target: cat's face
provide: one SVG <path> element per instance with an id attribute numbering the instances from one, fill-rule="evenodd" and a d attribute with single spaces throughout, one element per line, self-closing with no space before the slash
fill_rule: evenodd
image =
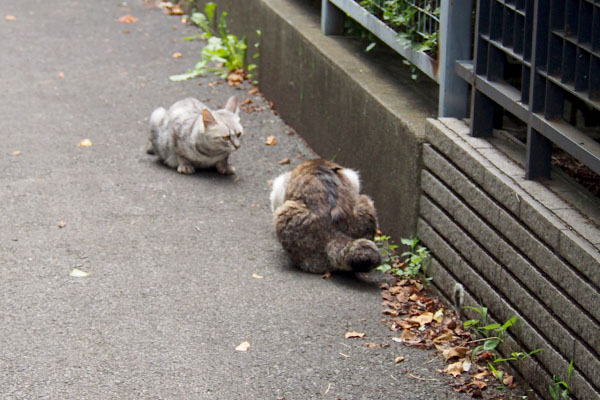
<path id="1" fill-rule="evenodd" d="M 203 116 L 205 127 L 205 134 L 211 138 L 213 145 L 229 152 L 236 150 L 242 145 L 240 140 L 243 134 L 243 128 L 240 122 L 238 102 L 236 96 L 231 96 L 227 102 L 226 106 L 222 109 L 215 111 L 211 114 L 208 110 L 203 111 Z"/>

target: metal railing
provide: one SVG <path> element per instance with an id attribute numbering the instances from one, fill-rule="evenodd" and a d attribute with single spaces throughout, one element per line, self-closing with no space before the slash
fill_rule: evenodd
<path id="1" fill-rule="evenodd" d="M 417 12 L 417 32 L 425 37 L 437 29 L 439 35 L 437 59 L 415 50 L 398 39 L 398 33 L 382 20 L 366 10 L 356 0 L 322 0 L 322 29 L 325 34 L 343 34 L 344 14 L 348 15 L 413 64 L 427 76 L 439 83 L 439 100 L 438 115 L 442 117 L 471 118 L 471 131 L 474 136 L 491 136 L 493 129 L 501 126 L 504 110 L 519 118 L 527 128 L 526 151 L 526 178 L 550 177 L 552 147 L 558 146 L 600 175 L 600 143 L 587 133 L 573 115 L 583 113 L 584 119 L 600 126 L 600 0 L 478 0 L 475 16 L 475 36 L 472 31 L 473 19 L 473 0 L 406 0 Z M 366 0 L 370 7 L 385 10 L 386 0 Z M 439 7 L 439 17 L 430 11 Z"/>
<path id="2" fill-rule="evenodd" d="M 502 121 L 499 117 L 505 109 L 527 125 L 526 154 L 526 178 L 550 177 L 551 158 L 553 143 L 600 175 L 600 143 L 587 133 L 581 123 L 567 113 L 582 112 L 589 121 L 600 122 L 600 2 L 591 0 L 478 0 L 474 60 L 470 62 L 458 62 L 457 72 L 472 85 L 471 130 L 474 136 L 491 136 L 495 121 Z"/>
<path id="3" fill-rule="evenodd" d="M 447 0 L 411 0 L 407 1 L 415 8 L 417 22 L 416 27 L 417 33 L 425 37 L 437 30 L 439 34 L 439 42 L 437 58 L 433 58 L 420 51 L 416 51 L 404 40 L 399 40 L 398 33 L 387 24 L 366 10 L 353 0 L 322 0 L 322 9 L 321 20 L 323 32 L 327 35 L 342 34 L 344 29 L 344 14 L 348 15 L 413 64 L 422 72 L 440 84 L 439 116 L 467 117 L 468 113 L 468 85 L 457 76 L 454 70 L 455 59 L 467 59 L 471 57 L 472 28 L 472 16 L 473 0 L 465 0 L 458 2 Z M 370 4 L 383 10 L 385 0 L 369 0 Z M 439 17 L 432 11 L 439 8 Z"/>

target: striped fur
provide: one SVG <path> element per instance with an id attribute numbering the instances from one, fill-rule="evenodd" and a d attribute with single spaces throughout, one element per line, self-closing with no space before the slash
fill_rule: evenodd
<path id="1" fill-rule="evenodd" d="M 377 266 L 381 261 L 378 249 L 372 241 L 377 227 L 376 212 L 372 201 L 368 196 L 359 194 L 360 185 L 357 173 L 331 162 L 319 159 L 304 162 L 291 171 L 281 175 L 275 179 L 271 196 L 271 206 L 275 216 L 275 228 L 278 239 L 297 267 L 308 272 L 319 273 L 339 271 L 366 272 Z"/>
<path id="2" fill-rule="evenodd" d="M 155 154 L 167 165 L 184 174 L 193 174 L 197 168 L 216 168 L 219 173 L 226 175 L 235 174 L 235 169 L 227 163 L 229 154 L 239 148 L 243 129 L 240 123 L 238 103 L 236 96 L 231 96 L 227 102 L 225 108 L 213 111 L 195 98 L 187 98 L 177 102 L 170 107 L 168 111 L 161 107 L 157 108 L 152 114 L 150 120 L 150 136 L 147 148 L 148 154 Z"/>

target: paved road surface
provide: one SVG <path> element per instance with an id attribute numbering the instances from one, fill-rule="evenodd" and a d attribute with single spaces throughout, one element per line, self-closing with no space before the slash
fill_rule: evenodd
<path id="1" fill-rule="evenodd" d="M 293 270 L 274 237 L 268 201 L 268 180 L 298 163 L 297 153 L 305 159 L 314 156 L 297 135 L 287 136 L 289 129 L 271 110 L 241 114 L 247 133 L 242 147 L 232 158 L 240 180 L 207 172 L 183 177 L 143 153 L 151 110 L 191 95 L 217 108 L 233 93 L 265 106 L 261 99 L 222 84 L 210 87 L 213 77 L 173 84 L 166 77 L 184 71 L 196 62 L 202 43 L 179 40 L 195 31 L 140 1 L 24 0 L 0 3 L 0 140 L 0 397 L 8 399 L 127 399 L 131 398 L 200 399 L 432 399 L 457 398 L 436 371 L 440 364 L 427 362 L 432 353 L 404 348 L 391 341 L 392 334 L 380 322 L 381 302 L 377 284 L 348 277 L 325 279 Z M 343 339 L 349 329 L 367 333 L 365 340 Z M 365 342 L 392 343 L 389 349 L 367 349 Z M 73 267 L 91 273 L 86 279 L 68 276 Z M 127 13 L 140 19 L 125 26 L 116 20 Z M 252 345 L 246 354 L 234 350 L 244 340 Z M 272 147 L 263 145 L 270 134 L 280 142 Z M 92 147 L 77 147 L 85 137 L 92 141 Z M 404 364 L 392 365 L 395 356 L 404 355 Z M 292 159 L 292 165 L 278 165 L 285 156 Z M 439 381 L 419 381 L 405 372 L 418 376 Z M 176 51 L 184 55 L 178 59 L 171 58 Z"/>

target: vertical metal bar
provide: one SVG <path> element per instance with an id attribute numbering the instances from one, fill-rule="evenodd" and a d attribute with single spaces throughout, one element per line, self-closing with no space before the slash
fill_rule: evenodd
<path id="1" fill-rule="evenodd" d="M 552 147 L 552 142 L 538 132 L 529 125 L 527 135 L 526 175 L 525 178 L 531 180 L 544 177 L 549 179 L 550 175 Z"/>
<path id="2" fill-rule="evenodd" d="M 345 14 L 339 9 L 327 0 L 322 0 L 321 9 L 321 26 L 322 32 L 326 35 L 342 35 L 344 32 L 344 18 Z"/>
<path id="3" fill-rule="evenodd" d="M 487 64 L 489 44 L 482 36 L 490 32 L 490 28 L 491 0 L 477 0 L 474 59 L 474 73 L 477 75 L 487 75 Z M 471 135 L 477 137 L 482 137 L 491 136 L 493 132 L 493 125 L 494 105 L 493 101 L 478 91 L 476 87 L 473 87 L 471 101 L 471 108 L 470 112 L 471 118 Z"/>
<path id="4" fill-rule="evenodd" d="M 533 30 L 532 57 L 530 81 L 531 83 L 529 109 L 530 113 L 539 113 L 544 112 L 545 107 L 546 85 L 546 80 L 541 74 L 537 73 L 537 68 L 544 68 L 546 65 L 548 52 L 549 18 L 549 0 L 535 0 L 533 10 Z M 539 132 L 532 128 L 531 121 L 528 121 L 527 147 L 526 164 L 526 179 L 534 179 L 543 177 L 550 178 L 552 143 Z"/>
<path id="5" fill-rule="evenodd" d="M 439 30 L 440 39 L 439 56 L 439 106 L 438 113 L 440 117 L 465 118 L 468 114 L 469 85 L 458 76 L 455 71 L 456 60 L 470 59 L 471 55 L 472 22 L 471 17 L 473 6 L 473 0 L 465 0 L 459 3 L 449 0 L 441 0 L 441 18 Z"/>
<path id="6" fill-rule="evenodd" d="M 471 135 L 475 137 L 490 137 L 493 133 L 495 109 L 495 103 L 486 96 L 477 90 L 473 90 L 473 95 L 471 105 L 471 114 L 472 118 L 471 125 Z"/>

